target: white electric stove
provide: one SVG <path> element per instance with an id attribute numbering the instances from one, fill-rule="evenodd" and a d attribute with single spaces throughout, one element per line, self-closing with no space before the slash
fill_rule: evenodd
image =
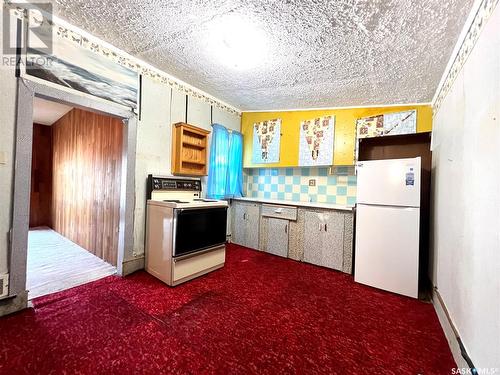
<path id="1" fill-rule="evenodd" d="M 147 183 L 146 261 L 146 271 L 169 285 L 176 285 L 207 273 L 223 266 L 225 261 L 225 253 L 227 210 L 228 205 L 226 201 L 207 199 L 201 198 L 201 180 L 197 178 L 182 178 L 166 176 L 157 176 L 149 175 Z"/>

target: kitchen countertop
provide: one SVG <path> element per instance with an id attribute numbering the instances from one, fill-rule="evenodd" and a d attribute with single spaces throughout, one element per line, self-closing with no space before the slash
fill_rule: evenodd
<path id="1" fill-rule="evenodd" d="M 348 211 L 352 211 L 353 207 L 354 206 L 327 203 L 311 202 L 305 202 L 285 200 L 281 200 L 260 198 L 244 197 L 239 198 L 234 198 L 234 200 L 253 202 L 257 202 L 265 204 L 286 205 L 290 206 L 303 207 L 315 208 L 328 209 Z"/>

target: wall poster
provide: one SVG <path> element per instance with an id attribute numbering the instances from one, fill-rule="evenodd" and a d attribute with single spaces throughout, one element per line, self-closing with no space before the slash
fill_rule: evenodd
<path id="1" fill-rule="evenodd" d="M 58 34 L 51 24 L 39 29 L 38 34 L 52 41 L 52 53 L 47 53 L 32 45 L 28 45 L 26 55 L 26 75 L 34 77 L 58 85 L 117 103 L 133 109 L 137 109 L 138 83 L 138 73 L 98 53 L 74 43 Z"/>
<path id="2" fill-rule="evenodd" d="M 281 119 L 275 119 L 256 123 L 253 126 L 253 149 L 252 162 L 256 164 L 267 163 L 274 163 L 279 162 L 280 154 L 281 123 Z"/>
<path id="3" fill-rule="evenodd" d="M 334 116 L 326 116 L 308 120 L 305 120 L 300 123 L 299 160 L 299 166 L 321 166 L 332 165 L 333 161 L 334 143 L 334 133 L 335 121 Z"/>
<path id="4" fill-rule="evenodd" d="M 387 135 L 391 135 L 412 134 L 416 133 L 416 110 L 410 110 L 401 112 L 391 113 L 358 119 L 356 123 L 357 134 L 357 138 L 365 138 L 382 136 Z"/>

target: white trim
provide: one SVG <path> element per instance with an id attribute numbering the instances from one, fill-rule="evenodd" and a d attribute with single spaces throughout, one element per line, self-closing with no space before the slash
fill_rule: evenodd
<path id="1" fill-rule="evenodd" d="M 455 332 L 457 331 L 456 327 L 452 321 L 450 321 L 451 317 L 448 318 L 446 305 L 442 299 L 442 296 L 440 299 L 437 288 L 433 288 L 432 298 L 432 302 L 437 316 L 446 338 L 454 359 L 459 369 L 468 368 L 470 367 L 462 356 Z"/>
<path id="2" fill-rule="evenodd" d="M 355 106 L 326 107 L 306 108 L 284 109 L 277 109 L 255 110 L 242 110 L 241 113 L 254 113 L 277 112 L 283 112 L 306 111 L 334 110 L 354 109 L 375 108 L 405 107 L 420 106 L 430 106 L 433 104 L 430 102 L 424 102 L 420 103 L 412 103 L 390 104 L 371 104 Z"/>

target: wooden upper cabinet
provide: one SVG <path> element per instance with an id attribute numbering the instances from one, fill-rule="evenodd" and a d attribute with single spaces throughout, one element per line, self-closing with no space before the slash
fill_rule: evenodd
<path id="1" fill-rule="evenodd" d="M 175 123 L 173 127 L 172 158 L 172 173 L 175 175 L 193 175 L 200 176 L 207 175 L 207 157 L 208 137 L 209 131 L 184 123 Z"/>

